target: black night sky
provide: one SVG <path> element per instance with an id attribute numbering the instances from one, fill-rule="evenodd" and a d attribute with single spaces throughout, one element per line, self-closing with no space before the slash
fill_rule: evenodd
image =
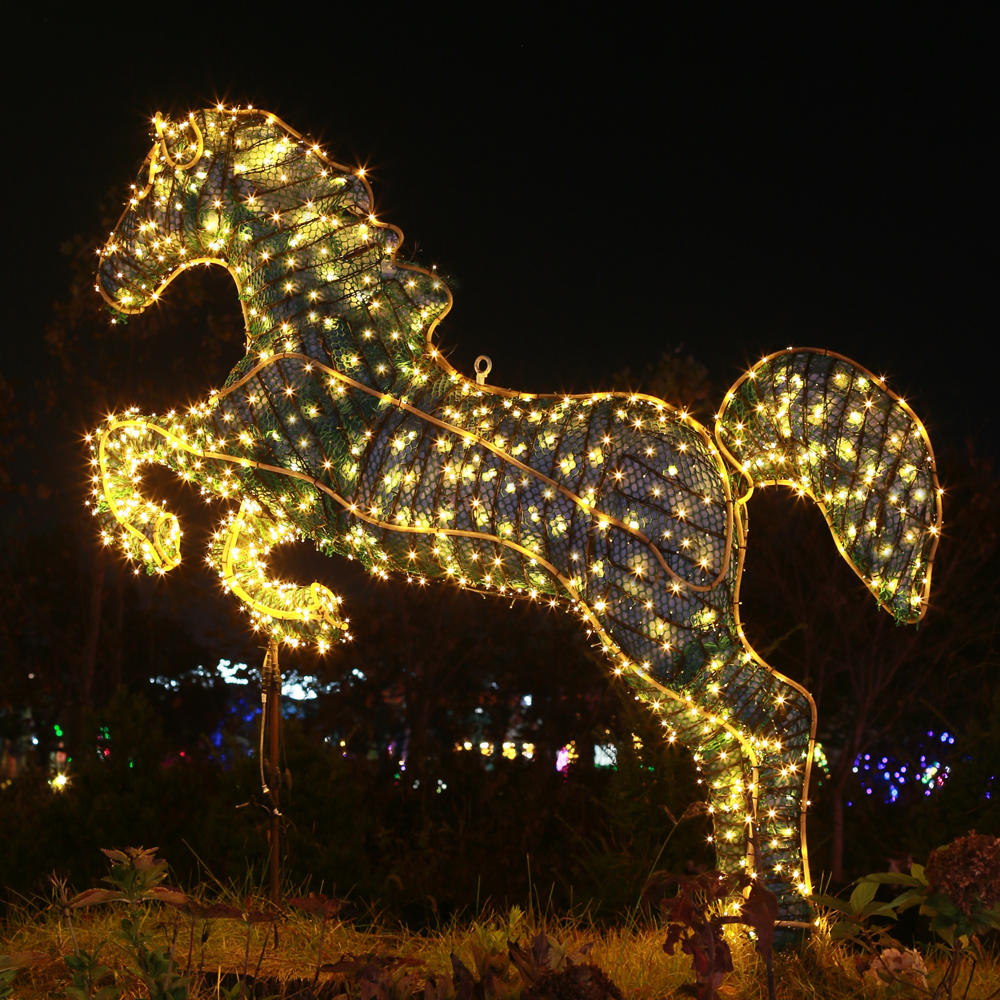
<path id="1" fill-rule="evenodd" d="M 685 344 L 723 385 L 750 359 L 791 344 L 830 347 L 889 377 L 933 429 L 957 441 L 973 433 L 988 450 L 996 445 L 989 358 L 996 329 L 996 24 L 988 17 L 895 7 L 879 15 L 735 16 L 718 7 L 697 17 L 623 17 L 608 10 L 540 20 L 508 14 L 450 18 L 443 13 L 277 13 L 273 25 L 257 12 L 246 30 L 222 10 L 183 24 L 144 24 L 138 11 L 119 29 L 78 17 L 29 17 L 27 32 L 6 38 L 5 281 L 7 302 L 0 370 L 22 380 L 46 362 L 39 334 L 68 279 L 59 244 L 74 235 L 99 237 L 98 201 L 112 189 L 122 196 L 148 146 L 149 119 L 157 109 L 178 112 L 222 100 L 264 107 L 317 138 L 343 163 L 368 165 L 380 217 L 399 225 L 424 260 L 457 279 L 456 305 L 441 334 L 462 368 L 483 352 L 494 359 L 493 382 L 533 390 L 597 388 L 625 364 L 638 371 L 669 345 Z"/>

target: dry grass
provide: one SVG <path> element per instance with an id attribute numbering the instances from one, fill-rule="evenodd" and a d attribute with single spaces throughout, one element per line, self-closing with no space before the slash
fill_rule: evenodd
<path id="1" fill-rule="evenodd" d="M 581 919 L 556 919 L 522 914 L 516 908 L 506 915 L 484 914 L 475 920 L 451 923 L 431 932 L 415 933 L 390 925 L 373 914 L 368 922 L 331 922 L 323 941 L 323 962 L 335 962 L 343 955 L 387 954 L 419 960 L 419 978 L 451 970 L 451 951 L 473 968 L 472 942 L 493 952 L 505 953 L 507 937 L 525 939 L 541 928 L 560 941 L 594 942 L 589 957 L 612 977 L 628 999 L 676 996 L 677 987 L 692 980 L 688 956 L 668 956 L 662 951 L 663 931 L 627 923 L 617 928 L 596 927 Z M 245 924 L 233 919 L 213 919 L 202 960 L 199 929 L 194 936 L 192 969 L 203 968 L 203 997 L 216 997 L 221 976 L 242 972 L 246 959 L 251 976 L 260 959 L 260 976 L 300 989 L 302 980 L 311 981 L 315 971 L 318 923 L 299 911 L 288 908 L 277 923 L 278 945 L 274 947 L 274 928 L 267 923 L 252 927 L 248 960 Z M 781 1000 L 871 998 L 887 995 L 880 988 L 860 982 L 849 955 L 822 933 L 799 945 L 775 954 L 777 993 Z M 73 941 L 67 921 L 52 906 L 24 906 L 11 912 L 0 933 L 0 954 L 32 950 L 51 955 L 53 962 L 23 972 L 14 985 L 14 998 L 58 996 L 67 979 L 60 957 L 73 952 Z M 101 961 L 114 970 L 127 1000 L 145 996 L 139 980 L 129 975 L 130 955 L 114 934 L 119 916 L 111 906 L 75 912 L 72 926 L 80 947 L 89 951 L 105 940 Z M 763 965 L 749 941 L 736 931 L 729 935 L 736 968 L 719 992 L 722 997 L 762 1000 L 767 997 Z M 187 966 L 190 925 L 171 908 L 150 907 L 145 926 L 153 931 L 153 943 L 168 947 L 176 932 L 175 958 L 181 971 Z M 978 970 L 966 1000 L 983 1000 L 1000 986 L 1000 965 Z M 512 984 L 518 977 L 512 968 L 506 976 Z M 321 984 L 335 977 L 326 972 L 320 976 Z M 355 996 L 349 981 L 343 986 L 349 996 Z"/>

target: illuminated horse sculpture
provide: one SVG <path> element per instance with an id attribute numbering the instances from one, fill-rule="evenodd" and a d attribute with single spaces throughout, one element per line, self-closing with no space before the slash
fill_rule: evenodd
<path id="1" fill-rule="evenodd" d="M 235 279 L 246 322 L 247 352 L 222 389 L 186 412 L 150 417 L 131 411 L 108 418 L 93 437 L 94 508 L 106 531 L 151 572 L 166 573 L 180 561 L 177 519 L 137 491 L 143 464 L 163 463 L 207 494 L 242 502 L 215 538 L 209 557 L 258 627 L 277 639 L 329 648 L 345 631 L 338 600 L 321 584 L 301 587 L 272 580 L 264 559 L 283 540 L 309 537 L 324 553 L 352 556 L 382 578 L 392 573 L 558 604 L 577 616 L 613 662 L 613 669 L 658 716 L 667 738 L 690 746 L 709 796 L 720 867 L 752 866 L 780 896 L 783 919 L 808 918 L 805 816 L 815 724 L 814 701 L 799 685 L 769 668 L 747 643 L 739 621 L 739 590 L 747 529 L 746 502 L 755 486 L 782 483 L 812 497 L 825 514 L 838 548 L 886 610 L 902 622 L 916 622 L 926 609 L 940 520 L 940 498 L 929 440 L 915 414 L 876 377 L 841 356 L 811 349 L 783 351 L 761 361 L 726 393 L 713 435 L 671 404 L 640 394 L 535 395 L 487 386 L 454 370 L 433 344 L 434 329 L 451 307 L 450 291 L 436 274 L 395 259 L 402 233 L 374 218 L 372 194 L 362 171 L 344 168 L 271 114 L 219 107 L 176 122 L 160 120 L 129 205 L 102 252 L 97 287 L 119 321 L 154 304 L 171 280 L 197 264 L 220 263 Z"/>

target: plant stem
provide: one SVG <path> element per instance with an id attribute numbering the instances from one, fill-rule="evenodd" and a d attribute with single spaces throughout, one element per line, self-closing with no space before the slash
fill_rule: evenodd
<path id="1" fill-rule="evenodd" d="M 190 925 L 189 948 L 185 973 L 190 974 L 191 965 L 193 954 L 193 940 L 196 922 L 196 918 L 192 915 Z"/>
<path id="2" fill-rule="evenodd" d="M 163 987 L 163 992 L 167 992 L 171 983 L 174 964 L 175 948 L 179 930 L 179 914 L 175 919 L 171 943 L 167 970 Z"/>
<path id="3" fill-rule="evenodd" d="M 950 980 L 954 968 L 956 951 L 954 944 L 949 962 L 938 984 L 935 988 L 932 996 L 932 1000 L 936 1000 L 940 990 L 944 990 L 946 996 L 951 997 L 951 991 Z"/>
<path id="4" fill-rule="evenodd" d="M 321 928 L 318 945 L 316 970 L 314 975 L 313 986 L 313 992 L 315 992 L 321 967 L 323 944 L 325 935 L 326 919 L 326 912 L 324 907 L 321 924 Z"/>
<path id="5" fill-rule="evenodd" d="M 71 916 L 68 907 L 64 910 L 73 943 L 74 951 L 74 955 L 78 958 L 80 953 Z"/>
<path id="6" fill-rule="evenodd" d="M 711 928 L 711 917 L 706 913 L 702 911 L 699 915 L 705 924 L 709 926 L 708 943 L 709 956 L 708 967 L 708 994 L 709 1000 L 715 1000 L 716 995 L 715 986 L 715 937 L 714 928 Z"/>
<path id="7" fill-rule="evenodd" d="M 245 949 L 245 954 L 244 969 L 241 987 L 241 1000 L 245 996 L 250 944 L 251 924 L 249 920 L 249 915 L 248 913 Z"/>
<path id="8" fill-rule="evenodd" d="M 527 861 L 527 866 L 529 897 L 529 907 L 528 911 L 529 921 L 531 921 L 533 905 L 530 859 L 530 853 L 526 855 Z M 477 895 L 477 907 L 478 905 L 478 893 Z"/>
<path id="9" fill-rule="evenodd" d="M 205 945 L 208 934 L 208 921 L 203 922 L 203 928 L 201 940 L 201 948 L 199 965 L 197 975 L 192 993 L 192 996 L 196 998 L 199 994 L 203 977 L 204 957 Z"/>
<path id="10" fill-rule="evenodd" d="M 963 1000 L 966 1000 L 971 983 L 974 973 L 976 967 L 977 961 L 975 957 L 973 957 L 972 962 L 972 966 L 964 993 L 963 994 Z"/>
<path id="11" fill-rule="evenodd" d="M 254 989 L 256 993 L 256 987 L 259 976 L 260 969 L 266 949 L 268 944 L 269 934 L 265 931 L 263 944 L 261 952 L 259 956 L 257 964 L 255 968 L 255 984 Z"/>

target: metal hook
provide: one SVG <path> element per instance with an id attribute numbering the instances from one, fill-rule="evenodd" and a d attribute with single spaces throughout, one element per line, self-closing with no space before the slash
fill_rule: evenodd
<path id="1" fill-rule="evenodd" d="M 488 356 L 482 355 L 475 360 L 474 367 L 476 374 L 476 379 L 478 385 L 486 385 L 486 379 L 492 369 L 492 361 Z M 485 367 L 480 369 L 480 362 L 485 362 Z"/>

